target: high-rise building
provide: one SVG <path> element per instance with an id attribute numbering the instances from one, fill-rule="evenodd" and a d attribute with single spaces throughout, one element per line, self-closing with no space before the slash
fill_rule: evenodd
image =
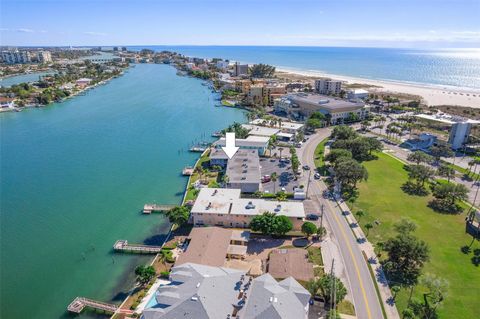
<path id="1" fill-rule="evenodd" d="M 248 75 L 248 64 L 241 64 L 235 63 L 234 72 L 234 76 Z"/>
<path id="2" fill-rule="evenodd" d="M 328 79 L 317 79 L 319 80 L 315 80 L 315 89 L 317 93 L 322 94 L 338 94 L 341 92 L 342 88 L 342 83 L 343 82 L 334 80 Z"/>
<path id="3" fill-rule="evenodd" d="M 52 62 L 52 60 L 51 53 L 48 51 L 39 51 L 37 54 L 37 59 L 39 63 L 45 63 Z"/>
<path id="4" fill-rule="evenodd" d="M 30 52 L 26 51 L 20 51 L 16 50 L 14 51 L 4 51 L 1 53 L 2 61 L 7 64 L 30 63 L 31 59 Z"/>

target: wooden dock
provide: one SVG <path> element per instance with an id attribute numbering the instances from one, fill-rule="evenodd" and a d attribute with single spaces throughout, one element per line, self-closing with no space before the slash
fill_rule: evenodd
<path id="1" fill-rule="evenodd" d="M 67 310 L 74 313 L 80 313 L 85 307 L 89 307 L 94 309 L 101 310 L 107 312 L 114 313 L 118 310 L 118 306 L 113 304 L 110 304 L 90 299 L 82 297 L 77 297 L 68 305 Z"/>
<path id="2" fill-rule="evenodd" d="M 182 175 L 186 176 L 190 176 L 193 175 L 194 171 L 194 168 L 190 166 L 188 166 L 184 168 L 182 172 Z"/>
<path id="3" fill-rule="evenodd" d="M 129 244 L 127 240 L 117 240 L 114 245 L 113 248 L 115 251 L 126 252 L 136 253 L 155 254 L 159 253 L 162 249 L 162 246 L 157 246 L 138 244 Z"/>
<path id="4" fill-rule="evenodd" d="M 153 212 L 160 212 L 167 211 L 175 207 L 175 205 L 167 205 L 149 204 L 145 204 L 144 206 L 143 213 L 146 214 L 150 214 Z"/>

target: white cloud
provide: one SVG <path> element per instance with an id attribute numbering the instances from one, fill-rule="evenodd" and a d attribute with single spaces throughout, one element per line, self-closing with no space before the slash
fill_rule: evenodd
<path id="1" fill-rule="evenodd" d="M 15 30 L 18 32 L 25 33 L 31 33 L 35 32 L 35 30 L 26 28 L 20 28 Z"/>
<path id="2" fill-rule="evenodd" d="M 84 32 L 84 34 L 94 36 L 106 36 L 107 34 L 108 33 L 98 32 L 88 31 L 90 32 Z"/>

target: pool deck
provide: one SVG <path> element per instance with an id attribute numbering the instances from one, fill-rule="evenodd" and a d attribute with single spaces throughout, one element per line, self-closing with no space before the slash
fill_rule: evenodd
<path id="1" fill-rule="evenodd" d="M 170 281 L 168 280 L 158 278 L 154 283 L 140 303 L 135 310 L 135 313 L 139 314 L 143 312 L 149 302 L 160 286 L 170 284 Z"/>

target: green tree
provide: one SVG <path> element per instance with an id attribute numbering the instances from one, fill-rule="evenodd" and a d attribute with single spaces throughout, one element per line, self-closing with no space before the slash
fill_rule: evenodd
<path id="1" fill-rule="evenodd" d="M 347 291 L 340 279 L 331 274 L 327 274 L 322 277 L 318 280 L 318 293 L 324 301 L 325 305 L 330 304 L 333 291 L 335 294 L 337 304 L 341 302 L 345 298 Z M 335 290 L 331 289 L 335 286 Z"/>
<path id="2" fill-rule="evenodd" d="M 360 164 L 355 160 L 346 158 L 342 158 L 342 159 L 338 161 L 337 166 L 335 170 L 336 177 L 342 186 L 343 187 L 347 187 L 356 188 L 356 184 L 362 180 L 368 180 L 368 173 L 364 166 Z"/>
<path id="3" fill-rule="evenodd" d="M 432 156 L 421 151 L 417 151 L 410 153 L 407 157 L 407 159 L 408 161 L 416 163 L 418 165 L 423 163 L 427 164 L 432 163 L 433 159 L 433 157 Z"/>
<path id="4" fill-rule="evenodd" d="M 356 138 L 358 134 L 352 127 L 344 125 L 334 127 L 330 137 L 338 140 L 348 140 Z"/>
<path id="5" fill-rule="evenodd" d="M 429 180 L 435 175 L 435 171 L 431 168 L 423 165 L 408 165 L 408 172 L 409 180 L 405 186 L 412 186 L 413 190 L 418 193 L 426 192 L 425 183 Z M 411 184 L 413 179 L 417 183 Z"/>
<path id="6" fill-rule="evenodd" d="M 343 158 L 352 158 L 352 152 L 346 149 L 332 149 L 325 157 L 324 159 L 329 162 L 335 167 L 338 159 Z"/>
<path id="7" fill-rule="evenodd" d="M 278 236 L 283 235 L 293 229 L 293 225 L 290 219 L 283 215 L 277 215 L 274 213 L 266 212 L 261 215 L 258 215 L 253 218 L 250 224 L 250 228 L 254 231 L 259 231 L 265 235 L 273 235 Z"/>
<path id="8" fill-rule="evenodd" d="M 276 184 L 277 178 L 278 176 L 276 172 L 273 172 L 270 177 L 270 178 L 273 183 L 274 189 L 274 193 L 276 193 Z"/>
<path id="9" fill-rule="evenodd" d="M 394 237 L 388 239 L 383 246 L 383 250 L 387 252 L 388 256 L 386 260 L 383 263 L 384 269 L 390 281 L 395 282 L 404 286 L 412 286 L 416 284 L 421 273 L 421 270 L 426 262 L 429 260 L 429 249 L 427 244 L 423 241 L 415 237 L 411 228 L 406 228 L 410 230 L 406 232 L 400 232 Z M 405 227 L 401 226 L 398 228 L 401 229 Z"/>
<path id="10" fill-rule="evenodd" d="M 274 219 L 273 235 L 277 236 L 281 236 L 284 235 L 293 229 L 293 224 L 291 220 L 286 216 L 282 215 L 277 215 Z"/>
<path id="11" fill-rule="evenodd" d="M 460 212 L 464 209 L 459 205 L 458 206 L 457 201 L 464 201 L 468 199 L 468 190 L 465 185 L 461 184 L 445 183 L 447 184 L 439 184 L 434 187 L 433 192 L 434 200 L 429 203 L 434 209 L 445 212 L 454 213 Z"/>
<path id="12" fill-rule="evenodd" d="M 139 282 L 143 285 L 147 284 L 150 280 L 154 278 L 156 274 L 155 270 L 152 266 L 148 266 L 140 265 L 135 268 L 135 273 Z"/>
<path id="13" fill-rule="evenodd" d="M 438 163 L 439 162 L 441 157 L 446 157 L 446 158 L 455 156 L 454 155 L 454 153 L 451 149 L 449 145 L 443 142 L 440 142 L 436 144 L 438 145 L 434 145 L 430 147 L 430 151 L 431 155 L 436 159 L 434 160 Z"/>
<path id="14" fill-rule="evenodd" d="M 275 67 L 265 64 L 255 64 L 249 68 L 249 72 L 251 77 L 256 78 L 270 78 L 274 76 L 275 72 Z"/>
<path id="15" fill-rule="evenodd" d="M 321 226 L 319 226 L 316 231 L 316 234 L 318 237 L 320 241 L 326 234 L 326 230 L 325 227 Z"/>
<path id="16" fill-rule="evenodd" d="M 360 210 L 356 212 L 357 220 L 358 223 L 360 223 L 361 218 L 365 216 L 367 214 L 364 211 Z"/>
<path id="17" fill-rule="evenodd" d="M 450 182 L 450 179 L 454 177 L 455 177 L 455 170 L 451 167 L 445 164 L 443 164 L 438 167 L 437 173 L 439 176 L 446 177 L 448 182 Z"/>
<path id="18" fill-rule="evenodd" d="M 315 224 L 311 222 L 304 222 L 301 227 L 301 229 L 302 233 L 306 235 L 307 239 L 308 238 L 312 235 L 316 233 L 317 229 L 317 228 Z"/>
<path id="19" fill-rule="evenodd" d="M 374 227 L 372 223 L 366 223 L 365 226 L 366 230 L 367 228 L 367 232 L 366 236 L 368 237 L 370 230 Z"/>
<path id="20" fill-rule="evenodd" d="M 170 222 L 175 225 L 180 226 L 188 222 L 190 212 L 188 208 L 184 206 L 176 206 L 168 211 L 167 213 L 166 211 L 166 216 L 168 217 Z"/>

